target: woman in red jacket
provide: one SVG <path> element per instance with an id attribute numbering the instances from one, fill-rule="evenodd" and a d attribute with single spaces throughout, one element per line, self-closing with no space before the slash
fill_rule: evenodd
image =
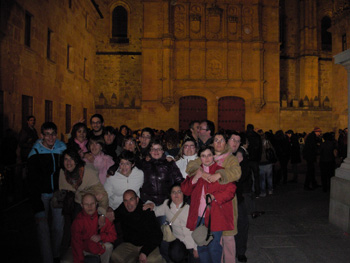
<path id="1" fill-rule="evenodd" d="M 215 152 L 213 146 L 204 146 L 199 150 L 198 154 L 202 162 L 202 169 L 198 169 L 196 175 L 192 177 L 187 176 L 186 180 L 182 183 L 181 188 L 185 195 L 191 196 L 191 203 L 187 223 L 187 227 L 192 231 L 194 230 L 204 211 L 206 205 L 205 196 L 210 195 L 212 200 L 210 212 L 211 216 L 211 231 L 214 238 L 207 246 L 198 246 L 198 252 L 201 263 L 216 263 L 221 261 L 222 251 L 222 247 L 220 243 L 222 231 L 230 230 L 234 230 L 233 217 L 233 209 L 232 200 L 235 194 L 236 186 L 232 183 L 222 185 L 217 182 L 211 182 L 201 176 L 203 172 L 214 174 L 218 169 L 224 169 L 214 161 Z M 207 209 L 204 218 L 205 224 L 208 228 L 209 218 L 209 209 Z"/>

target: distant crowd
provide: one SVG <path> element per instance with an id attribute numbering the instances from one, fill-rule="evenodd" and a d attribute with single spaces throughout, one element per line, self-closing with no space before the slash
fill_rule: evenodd
<path id="1" fill-rule="evenodd" d="M 347 153 L 347 129 L 341 130 L 337 141 L 334 133 L 325 133 L 317 126 L 308 134 L 295 133 L 291 130 L 274 132 L 257 129 L 249 123 L 245 132 L 229 131 L 215 131 L 215 125 L 211 120 L 192 121 L 187 131 L 178 133 L 175 129 L 157 130 L 148 127 L 135 131 L 122 124 L 119 129 L 104 125 L 103 115 L 97 114 L 90 117 L 90 128 L 83 122 L 76 122 L 66 143 L 57 139 L 57 127 L 52 121 L 41 124 L 40 135 L 35 128 L 35 116 L 28 116 L 27 124 L 17 137 L 9 130 L 2 142 L 2 165 L 11 165 L 17 161 L 16 148 L 20 146 L 20 159 L 26 166 L 26 177 L 29 196 L 37 226 L 37 237 L 40 246 L 42 262 L 143 262 L 247 262 L 246 254 L 248 238 L 249 220 L 265 214 L 255 208 L 255 199 L 272 195 L 275 188 L 282 183 L 295 183 L 300 181 L 298 167 L 303 158 L 307 166 L 304 184 L 305 191 L 313 190 L 320 186 L 326 193 L 330 188 L 330 179 L 334 174 L 337 164 L 336 160 L 343 160 Z M 321 168 L 321 186 L 316 180 L 315 172 L 317 162 Z M 288 168 L 290 164 L 293 177 L 288 180 Z"/>

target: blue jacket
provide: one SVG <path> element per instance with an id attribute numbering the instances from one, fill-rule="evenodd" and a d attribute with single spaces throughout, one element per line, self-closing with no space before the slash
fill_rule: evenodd
<path id="1" fill-rule="evenodd" d="M 66 149 L 66 145 L 62 141 L 56 140 L 56 141 L 52 149 L 47 148 L 42 144 L 42 140 L 38 140 L 34 145 L 28 156 L 28 177 L 29 189 L 30 197 L 35 214 L 45 210 L 41 199 L 41 194 L 45 193 L 52 194 L 56 190 L 58 190 L 58 182 L 60 166 L 60 159 L 62 152 Z"/>

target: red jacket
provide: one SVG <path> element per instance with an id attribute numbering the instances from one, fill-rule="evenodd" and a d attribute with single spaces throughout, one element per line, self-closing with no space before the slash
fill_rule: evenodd
<path id="1" fill-rule="evenodd" d="M 84 263 L 84 256 L 83 251 L 89 252 L 91 253 L 100 255 L 104 253 L 105 251 L 104 245 L 99 242 L 94 242 L 90 240 L 91 236 L 98 234 L 98 216 L 97 211 L 91 216 L 82 211 L 77 216 L 73 223 L 71 228 L 72 238 L 72 249 L 73 253 L 74 263 Z M 101 228 L 100 233 L 102 243 L 110 242 L 114 242 L 117 237 L 116 231 L 114 225 L 106 218 L 105 225 Z"/>
<path id="2" fill-rule="evenodd" d="M 234 198 L 236 189 L 236 185 L 232 183 L 224 184 L 222 185 L 217 182 L 213 183 L 209 183 L 203 179 L 201 177 L 196 184 L 192 184 L 193 177 L 187 176 L 186 180 L 181 184 L 181 189 L 185 195 L 191 196 L 191 203 L 186 227 L 193 231 L 196 227 L 197 222 L 198 218 L 198 212 L 203 185 L 204 187 L 205 194 L 212 194 L 215 198 L 212 203 L 211 208 L 211 231 L 221 231 L 232 230 L 234 229 L 233 218 L 233 208 L 232 199 Z M 224 169 L 215 163 L 209 167 L 209 173 L 214 174 L 218 169 Z M 208 228 L 209 218 L 209 209 L 207 208 L 205 215 L 205 224 Z"/>

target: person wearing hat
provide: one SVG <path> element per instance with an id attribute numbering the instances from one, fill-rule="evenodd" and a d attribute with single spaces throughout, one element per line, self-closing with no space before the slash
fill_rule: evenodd
<path id="1" fill-rule="evenodd" d="M 305 146 L 303 150 L 303 158 L 306 160 L 307 164 L 307 172 L 305 178 L 304 189 L 307 190 L 313 190 L 319 186 L 315 178 L 315 164 L 317 159 L 317 155 L 319 144 L 321 141 L 321 137 L 322 131 L 319 127 L 315 127 L 313 131 L 309 134 L 307 136 L 305 142 Z"/>

